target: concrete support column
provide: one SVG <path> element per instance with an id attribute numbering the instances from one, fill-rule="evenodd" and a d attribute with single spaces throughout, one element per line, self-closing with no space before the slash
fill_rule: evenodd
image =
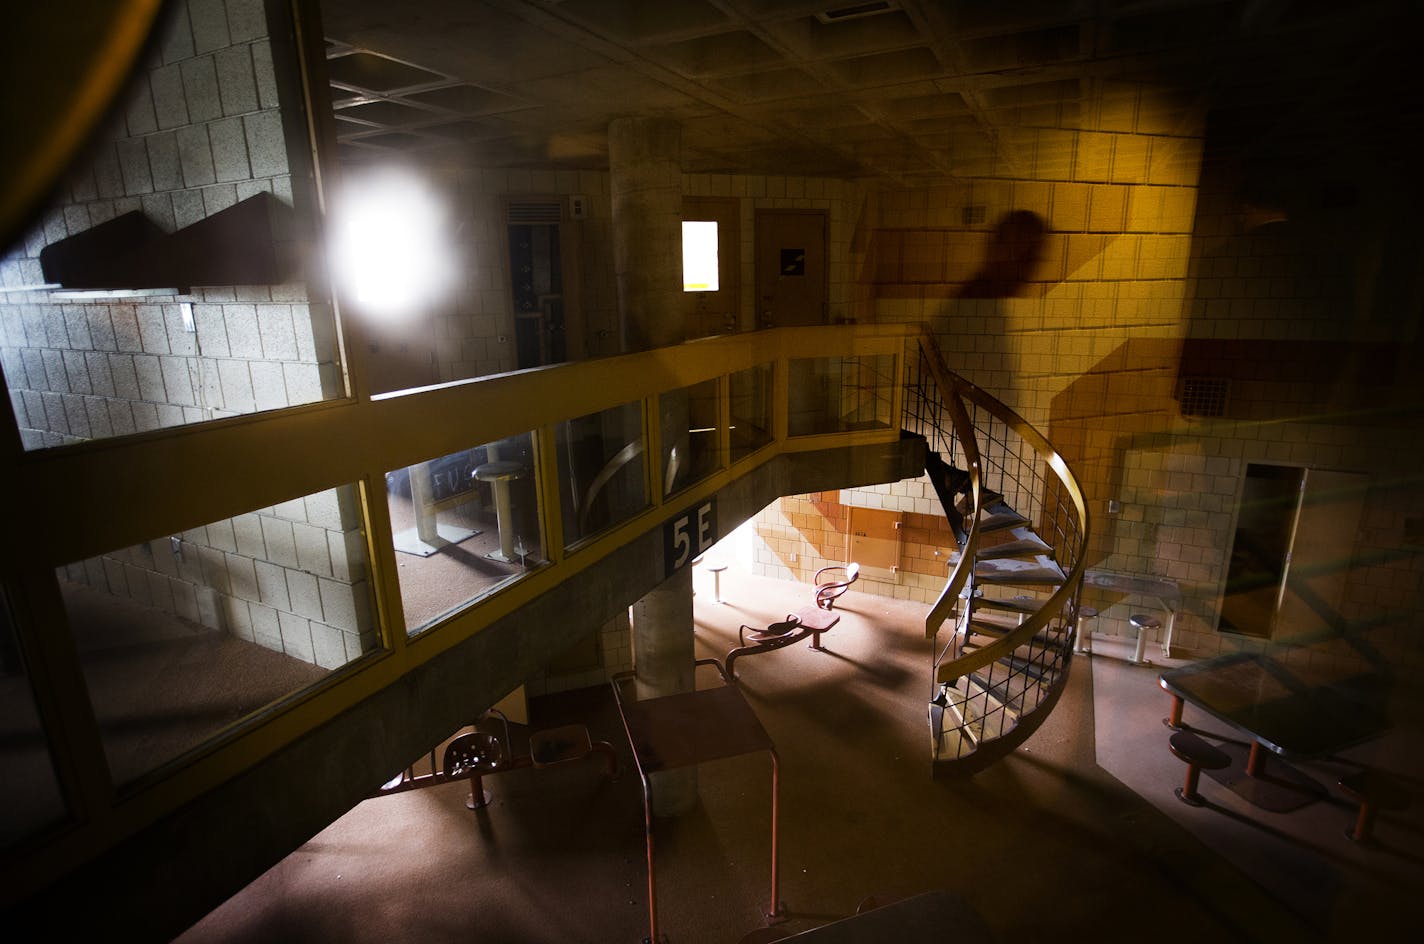
<path id="1" fill-rule="evenodd" d="M 621 351 L 631 352 L 679 343 L 686 338 L 686 301 L 682 286 L 681 245 L 682 193 L 679 123 L 667 119 L 634 118 L 614 119 L 608 130 L 614 254 L 620 309 Z"/>
<path id="2" fill-rule="evenodd" d="M 694 649 L 692 591 L 692 567 L 685 567 L 634 603 L 630 610 L 636 695 L 641 699 L 692 691 L 694 687 Z M 653 812 L 661 817 L 689 812 L 697 802 L 697 776 L 695 766 L 652 774 Z"/>

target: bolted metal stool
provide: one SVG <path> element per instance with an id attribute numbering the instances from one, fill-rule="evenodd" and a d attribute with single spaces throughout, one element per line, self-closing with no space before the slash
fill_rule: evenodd
<path id="1" fill-rule="evenodd" d="M 709 565 L 706 569 L 712 573 L 714 577 L 714 596 L 713 603 L 718 604 L 725 603 L 720 594 L 720 583 L 721 575 L 727 568 L 726 564 L 717 563 Z"/>
<path id="2" fill-rule="evenodd" d="M 1145 651 L 1148 634 L 1160 630 L 1162 626 L 1161 620 L 1151 614 L 1132 614 L 1129 619 L 1129 623 L 1138 631 L 1134 655 L 1130 662 L 1135 665 L 1146 664 Z"/>
<path id="3" fill-rule="evenodd" d="M 1341 777 L 1338 782 L 1341 792 L 1359 804 L 1358 814 L 1353 826 L 1345 833 L 1351 840 L 1362 843 L 1370 841 L 1377 810 L 1402 810 L 1409 806 L 1409 795 L 1395 782 L 1377 771 L 1367 769 Z"/>
<path id="4" fill-rule="evenodd" d="M 1092 607 L 1080 607 L 1077 618 L 1077 635 L 1075 649 L 1076 653 L 1092 654 L 1092 634 L 1091 623 L 1098 615 L 1098 611 Z"/>
<path id="5" fill-rule="evenodd" d="M 1174 755 L 1188 764 L 1184 785 L 1174 789 L 1174 794 L 1184 803 L 1194 806 L 1201 806 L 1206 803 L 1197 790 L 1201 769 L 1222 769 L 1229 766 L 1231 762 L 1227 754 L 1189 731 L 1179 731 L 1170 736 L 1169 748 Z"/>

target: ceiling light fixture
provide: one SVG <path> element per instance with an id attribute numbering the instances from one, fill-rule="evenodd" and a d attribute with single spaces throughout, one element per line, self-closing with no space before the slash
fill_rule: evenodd
<path id="1" fill-rule="evenodd" d="M 816 13 L 816 17 L 820 22 L 828 24 L 863 18 L 893 11 L 898 8 L 898 3 L 887 0 L 868 0 L 868 2 L 856 3 L 842 6 Z"/>
<path id="2" fill-rule="evenodd" d="M 436 299 L 451 282 L 455 269 L 445 207 L 425 182 L 406 170 L 383 169 L 350 179 L 333 209 L 330 247 L 333 270 L 339 284 L 360 307 L 372 314 L 393 317 L 410 314 Z"/>

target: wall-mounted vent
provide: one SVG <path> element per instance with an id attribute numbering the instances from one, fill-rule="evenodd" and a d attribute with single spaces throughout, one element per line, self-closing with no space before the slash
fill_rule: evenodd
<path id="1" fill-rule="evenodd" d="M 558 223 L 563 220 L 563 208 L 561 202 L 513 202 L 508 205 L 507 214 L 507 222 L 511 224 Z"/>
<path id="2" fill-rule="evenodd" d="M 868 0 L 868 2 L 847 4 L 816 13 L 816 18 L 821 22 L 826 24 L 835 23 L 877 15 L 897 10 L 900 4 L 891 0 Z"/>
<path id="3" fill-rule="evenodd" d="M 1181 377 L 1178 401 L 1183 417 L 1198 417 L 1202 418 L 1221 417 L 1225 415 L 1230 383 L 1226 377 Z"/>

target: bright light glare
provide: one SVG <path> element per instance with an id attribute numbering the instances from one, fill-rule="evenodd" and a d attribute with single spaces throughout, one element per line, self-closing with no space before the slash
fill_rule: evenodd
<path id="1" fill-rule="evenodd" d="M 684 221 L 682 225 L 683 231 L 684 292 L 719 291 L 719 279 L 717 225 L 716 221 Z"/>
<path id="2" fill-rule="evenodd" d="M 412 174 L 397 170 L 387 170 L 351 180 L 333 214 L 332 266 L 336 277 L 350 298 L 371 314 L 394 315 L 406 314 L 437 297 L 451 281 L 454 270 L 443 206 L 429 188 Z"/>

